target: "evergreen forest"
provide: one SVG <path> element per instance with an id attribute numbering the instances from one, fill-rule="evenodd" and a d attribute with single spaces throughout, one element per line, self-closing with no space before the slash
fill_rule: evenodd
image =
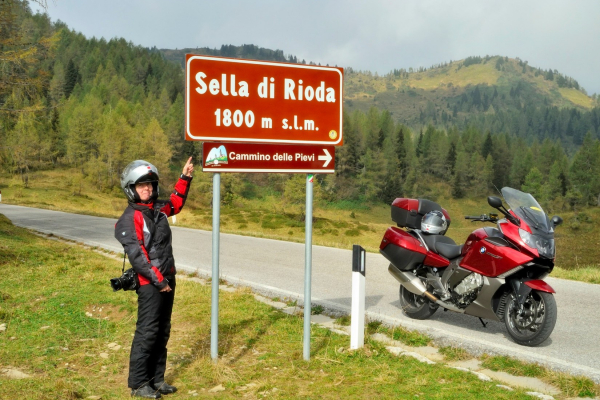
<path id="1" fill-rule="evenodd" d="M 600 111 L 596 96 L 588 97 L 576 81 L 556 71 L 537 69 L 522 61 L 496 56 L 488 59 L 476 57 L 418 71 L 395 70 L 384 78 L 346 68 L 346 106 L 343 121 L 344 145 L 336 150 L 336 174 L 318 177 L 320 198 L 327 202 L 388 203 L 396 197 L 436 197 L 449 194 L 455 198 L 485 196 L 506 185 L 532 193 L 544 205 L 556 211 L 600 205 Z M 3 173 L 19 175 L 25 188 L 31 175 L 47 169 L 68 168 L 75 170 L 78 179 L 85 179 L 101 191 L 119 191 L 119 173 L 133 159 L 148 159 L 159 168 L 167 184 L 175 179 L 186 156 L 199 156 L 199 143 L 184 141 L 184 74 L 177 51 L 144 48 L 126 40 L 88 38 L 60 22 L 52 22 L 46 14 L 33 13 L 25 0 L 4 0 L 0 10 L 0 165 Z M 229 177 L 225 180 L 224 199 L 258 197 L 269 188 L 285 196 L 298 182 L 290 175 L 271 176 L 248 174 Z M 494 84 L 450 84 L 430 91 L 407 84 L 422 73 L 421 82 L 449 67 L 455 73 L 481 67 L 487 62 L 502 78 Z M 197 53 L 307 63 L 281 51 L 265 49 L 252 45 L 224 46 L 219 49 L 198 49 Z M 552 95 L 538 91 L 531 82 L 506 73 L 518 67 L 521 73 L 557 86 Z"/>

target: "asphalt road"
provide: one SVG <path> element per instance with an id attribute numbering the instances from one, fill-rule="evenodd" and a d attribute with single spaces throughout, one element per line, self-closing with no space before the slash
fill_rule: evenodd
<path id="1" fill-rule="evenodd" d="M 533 348 L 517 345 L 509 337 L 502 323 L 490 321 L 485 329 L 477 318 L 439 310 L 433 317 L 424 321 L 411 320 L 403 315 L 399 309 L 398 284 L 387 272 L 388 263 L 382 255 L 368 253 L 366 264 L 366 309 L 368 317 L 424 332 L 443 345 L 458 345 L 476 353 L 494 353 L 512 356 L 527 361 L 540 363 L 554 369 L 589 377 L 600 384 L 600 313 L 597 308 L 600 297 L 600 285 L 548 278 L 547 282 L 555 289 L 558 308 L 558 321 L 550 338 L 540 346 Z M 233 284 L 246 285 L 268 295 L 298 299 L 302 304 L 304 289 L 304 244 L 226 234 L 220 234 L 220 276 Z M 123 249 L 113 236 L 115 220 L 111 219 L 24 207 L 0 204 L 0 214 L 4 214 L 16 225 L 119 252 Z M 349 312 L 351 304 L 351 251 L 313 245 L 312 302 L 333 310 Z M 212 232 L 173 226 L 173 246 L 178 269 L 193 271 L 210 276 L 211 270 Z"/>

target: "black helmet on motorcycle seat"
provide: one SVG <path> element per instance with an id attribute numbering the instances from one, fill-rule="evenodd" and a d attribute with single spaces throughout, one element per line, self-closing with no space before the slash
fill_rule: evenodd
<path id="1" fill-rule="evenodd" d="M 423 216 L 421 223 L 421 231 L 425 233 L 432 234 L 444 234 L 448 226 L 447 221 L 445 217 L 441 211 L 434 210 L 427 213 Z"/>
<path id="2" fill-rule="evenodd" d="M 128 164 L 121 175 L 121 186 L 129 201 L 135 202 L 139 202 L 141 201 L 134 186 L 138 183 L 152 182 L 153 191 L 150 200 L 151 201 L 157 200 L 159 193 L 159 186 L 158 188 L 159 177 L 157 169 L 153 164 L 143 160 L 136 160 Z"/>

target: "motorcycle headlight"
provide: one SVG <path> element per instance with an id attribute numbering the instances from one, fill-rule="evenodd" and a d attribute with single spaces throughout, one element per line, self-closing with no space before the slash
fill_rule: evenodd
<path id="1" fill-rule="evenodd" d="M 554 258 L 555 254 L 555 248 L 554 239 L 545 239 L 539 236 L 531 234 L 524 230 L 519 229 L 519 233 L 521 238 L 525 244 L 532 248 L 537 249 L 540 256 L 548 258 Z"/>

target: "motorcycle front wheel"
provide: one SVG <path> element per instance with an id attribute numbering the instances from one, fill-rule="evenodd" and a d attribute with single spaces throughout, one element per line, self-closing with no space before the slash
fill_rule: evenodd
<path id="1" fill-rule="evenodd" d="M 424 296 L 421 296 L 414 294 L 401 285 L 399 293 L 401 307 L 405 314 L 410 318 L 423 320 L 428 318 L 435 313 L 439 305 L 432 302 Z"/>
<path id="2" fill-rule="evenodd" d="M 557 319 L 557 309 L 555 299 L 551 293 L 532 290 L 525 300 L 523 305 L 519 305 L 514 294 L 509 295 L 506 300 L 505 324 L 509 334 L 516 343 L 526 346 L 536 346 L 542 343 L 549 337 L 553 330 Z"/>

